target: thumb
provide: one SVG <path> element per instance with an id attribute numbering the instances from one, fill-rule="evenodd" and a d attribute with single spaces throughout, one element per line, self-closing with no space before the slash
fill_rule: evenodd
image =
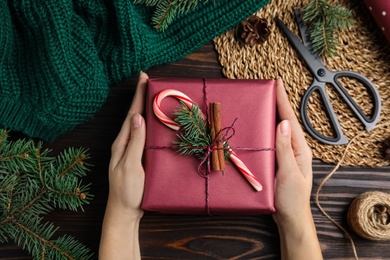
<path id="1" fill-rule="evenodd" d="M 125 156 L 135 163 L 140 162 L 141 162 L 144 149 L 145 146 L 146 130 L 144 118 L 143 118 L 140 114 L 136 113 L 131 117 L 131 122 L 130 139 L 127 146 Z"/>
<path id="2" fill-rule="evenodd" d="M 277 129 L 276 138 L 276 154 L 278 165 L 279 170 L 283 170 L 290 171 L 296 167 L 296 162 L 293 149 L 292 147 L 291 136 L 291 126 L 289 120 L 284 120 L 278 125 Z"/>

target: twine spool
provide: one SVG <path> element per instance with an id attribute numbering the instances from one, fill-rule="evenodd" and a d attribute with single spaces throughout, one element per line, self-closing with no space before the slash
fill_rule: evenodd
<path id="1" fill-rule="evenodd" d="M 390 194 L 373 190 L 372 192 L 367 192 L 360 195 L 352 202 L 347 215 L 349 225 L 356 233 L 362 237 L 370 240 L 381 241 L 390 240 Z"/>

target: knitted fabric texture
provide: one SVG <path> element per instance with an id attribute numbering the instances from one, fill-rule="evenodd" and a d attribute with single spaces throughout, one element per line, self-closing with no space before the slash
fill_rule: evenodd
<path id="1" fill-rule="evenodd" d="M 59 1 L 43 0 L 37 1 L 27 0 L 0 1 L 0 18 L 1 22 L 0 33 L 0 127 L 20 131 L 29 136 L 40 138 L 47 141 L 53 141 L 76 126 L 91 118 L 99 109 L 105 101 L 109 92 L 109 86 L 116 83 L 152 66 L 170 62 L 178 59 L 193 51 L 207 41 L 229 29 L 265 5 L 270 0 L 225 0 L 211 1 L 184 15 L 179 16 L 169 28 L 162 33 L 157 32 L 151 27 L 150 22 L 153 11 L 150 7 L 135 4 L 130 0 L 63 0 Z"/>

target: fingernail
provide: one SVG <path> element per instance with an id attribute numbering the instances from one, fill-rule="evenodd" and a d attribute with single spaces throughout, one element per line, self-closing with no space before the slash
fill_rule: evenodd
<path id="1" fill-rule="evenodd" d="M 283 120 L 280 124 L 280 128 L 281 134 L 287 136 L 285 135 L 289 135 L 290 131 L 290 124 L 288 120 Z"/>
<path id="2" fill-rule="evenodd" d="M 142 124 L 142 117 L 141 115 L 137 113 L 138 114 L 134 114 L 132 118 L 131 123 L 133 128 L 137 128 L 141 126 Z"/>

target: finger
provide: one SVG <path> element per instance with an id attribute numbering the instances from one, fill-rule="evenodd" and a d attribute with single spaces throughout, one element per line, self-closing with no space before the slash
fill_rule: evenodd
<path id="1" fill-rule="evenodd" d="M 280 116 L 281 120 L 287 120 L 290 122 L 291 132 L 291 143 L 293 150 L 297 163 L 301 166 L 304 173 L 311 173 L 311 158 L 312 160 L 311 150 L 308 145 L 304 136 L 304 134 L 300 124 L 291 106 L 286 92 L 283 85 L 283 81 L 279 78 L 277 81 L 277 91 L 276 98 L 279 116 Z"/>
<path id="2" fill-rule="evenodd" d="M 137 113 L 132 116 L 131 121 L 131 136 L 126 149 L 124 156 L 131 166 L 137 164 L 141 163 L 143 152 L 145 147 L 146 131 L 145 122 L 143 118 L 140 114 Z"/>
<path id="3" fill-rule="evenodd" d="M 130 136 L 130 121 L 132 116 L 136 113 L 142 114 L 144 110 L 145 97 L 147 85 L 148 76 L 145 72 L 141 72 L 139 76 L 139 78 L 135 95 L 134 95 L 132 103 L 127 115 L 123 124 L 120 132 L 118 135 L 119 139 L 123 138 L 122 135 L 128 138 L 124 138 L 126 145 L 128 141 Z"/>
<path id="4" fill-rule="evenodd" d="M 297 150 L 301 149 L 306 150 L 307 143 L 302 129 L 300 124 L 291 106 L 286 92 L 284 88 L 283 81 L 279 78 L 277 81 L 277 91 L 276 98 L 279 116 L 280 116 L 281 120 L 289 120 L 291 126 L 292 142 L 293 147 L 297 149 Z"/>
<path id="5" fill-rule="evenodd" d="M 141 72 L 139 76 L 139 80 L 137 86 L 136 92 L 134 96 L 132 104 L 126 117 L 124 121 L 120 131 L 112 146 L 112 153 L 111 158 L 110 167 L 115 167 L 119 161 L 122 157 L 125 151 L 131 136 L 131 117 L 136 113 L 142 114 L 144 109 L 145 96 L 147 84 L 148 76 L 145 72 Z"/>
<path id="6" fill-rule="evenodd" d="M 132 104 L 129 111 L 130 117 L 134 114 L 136 113 L 143 114 L 145 101 L 145 97 L 147 85 L 148 78 L 149 78 L 147 74 L 143 72 L 141 72 L 139 76 L 136 92 L 133 99 Z"/>
<path id="7" fill-rule="evenodd" d="M 292 146 L 291 139 L 291 126 L 289 120 L 284 120 L 277 125 L 276 138 L 276 155 L 278 166 L 279 171 L 284 172 L 290 172 L 294 173 L 297 166 L 294 153 Z"/>
<path id="8" fill-rule="evenodd" d="M 286 92 L 284 88 L 284 84 L 281 78 L 277 79 L 277 89 L 276 98 L 279 116 L 280 116 L 281 120 L 289 120 L 291 125 L 293 138 L 294 137 L 300 141 L 304 141 L 306 143 L 302 129 L 292 108 Z"/>

